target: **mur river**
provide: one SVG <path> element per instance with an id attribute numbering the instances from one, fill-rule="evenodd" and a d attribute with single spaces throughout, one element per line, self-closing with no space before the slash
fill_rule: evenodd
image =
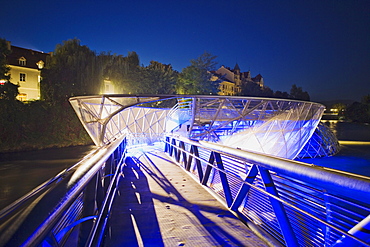
<path id="1" fill-rule="evenodd" d="M 54 176 L 64 169 L 69 167 L 76 163 L 95 148 L 95 146 L 82 146 L 75 147 L 27 152 L 0 154 L 0 210 L 45 181 Z M 326 121 L 325 124 L 327 124 L 341 141 L 359 141 L 349 144 L 342 144 L 340 152 L 336 156 L 314 159 L 303 159 L 304 162 L 327 167 L 358 174 L 370 177 L 370 125 L 333 121 Z"/>

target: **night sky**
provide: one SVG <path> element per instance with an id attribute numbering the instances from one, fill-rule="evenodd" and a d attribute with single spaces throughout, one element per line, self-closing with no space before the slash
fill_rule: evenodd
<path id="1" fill-rule="evenodd" d="M 141 0 L 127 1 L 121 0 L 91 1 L 53 1 L 49 0 L 35 1 L 16 0 L 1 2 L 0 27 L 0 37 L 9 40 L 14 45 L 46 52 L 54 51 L 56 45 L 68 39 L 78 38 L 82 44 L 97 52 L 108 52 L 125 55 L 130 51 L 138 52 L 141 64 L 146 66 L 152 60 L 171 65 L 179 71 L 190 64 L 190 60 L 196 58 L 205 51 L 217 56 L 219 66 L 224 65 L 233 68 L 237 62 L 242 71 L 251 71 L 252 77 L 260 73 L 264 77 L 265 85 L 274 90 L 289 91 L 293 83 L 309 92 L 312 101 L 347 99 L 360 101 L 362 97 L 370 93 L 370 0 L 296 0 L 246 1 Z"/>

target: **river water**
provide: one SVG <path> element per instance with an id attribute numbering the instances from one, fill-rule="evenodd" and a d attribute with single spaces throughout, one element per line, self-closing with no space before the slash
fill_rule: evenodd
<path id="1" fill-rule="evenodd" d="M 61 171 L 71 166 L 76 163 L 96 148 L 92 145 L 90 146 L 82 146 L 63 148 L 24 152 L 0 154 L 0 209 L 6 206 L 16 200 L 47 180 L 58 174 Z"/>
<path id="2" fill-rule="evenodd" d="M 6 206 L 19 198 L 50 178 L 54 176 L 64 169 L 69 167 L 76 163 L 86 155 L 94 150 L 95 146 L 84 146 L 27 152 L 0 154 L 0 209 Z M 336 169 L 367 176 L 370 177 L 370 145 L 346 145 L 341 145 L 341 151 L 336 155 L 332 157 L 313 159 L 303 159 L 304 162 Z M 334 121 L 327 121 L 325 122 L 337 136 L 339 140 L 362 141 L 370 142 L 370 125 Z"/>
<path id="3" fill-rule="evenodd" d="M 370 177 L 370 125 L 366 124 L 344 122 L 333 120 L 328 121 L 323 121 L 336 135 L 339 141 L 355 141 L 349 145 L 345 142 L 341 144 L 339 153 L 334 156 L 312 159 L 306 159 L 300 160 L 304 162 L 326 167 Z"/>

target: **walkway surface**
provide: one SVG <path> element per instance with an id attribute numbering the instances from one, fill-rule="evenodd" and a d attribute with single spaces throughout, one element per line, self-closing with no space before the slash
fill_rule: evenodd
<path id="1" fill-rule="evenodd" d="M 182 168 L 173 163 L 165 153 L 154 148 L 144 153 L 137 150 L 128 156 L 119 181 L 119 190 L 112 207 L 111 219 L 112 224 L 109 230 L 109 235 L 106 240 L 105 246 L 208 246 L 268 246 L 260 239 L 246 226 L 240 221 L 206 190 L 192 179 Z"/>

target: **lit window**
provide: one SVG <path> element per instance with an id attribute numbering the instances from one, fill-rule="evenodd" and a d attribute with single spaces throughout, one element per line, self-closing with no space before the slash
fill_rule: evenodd
<path id="1" fill-rule="evenodd" d="M 16 98 L 20 101 L 26 101 L 27 99 L 27 94 L 23 93 L 19 93 L 21 94 L 18 94 Z"/>
<path id="2" fill-rule="evenodd" d="M 25 82 L 26 80 L 26 74 L 24 73 L 20 73 L 20 81 L 21 81 Z"/>
<path id="3" fill-rule="evenodd" d="M 23 57 L 22 56 L 19 60 L 19 65 L 24 66 L 26 65 L 26 59 Z"/>
<path id="4" fill-rule="evenodd" d="M 41 59 L 38 63 L 35 64 L 38 66 L 38 69 L 43 69 L 44 65 L 44 63 Z"/>

